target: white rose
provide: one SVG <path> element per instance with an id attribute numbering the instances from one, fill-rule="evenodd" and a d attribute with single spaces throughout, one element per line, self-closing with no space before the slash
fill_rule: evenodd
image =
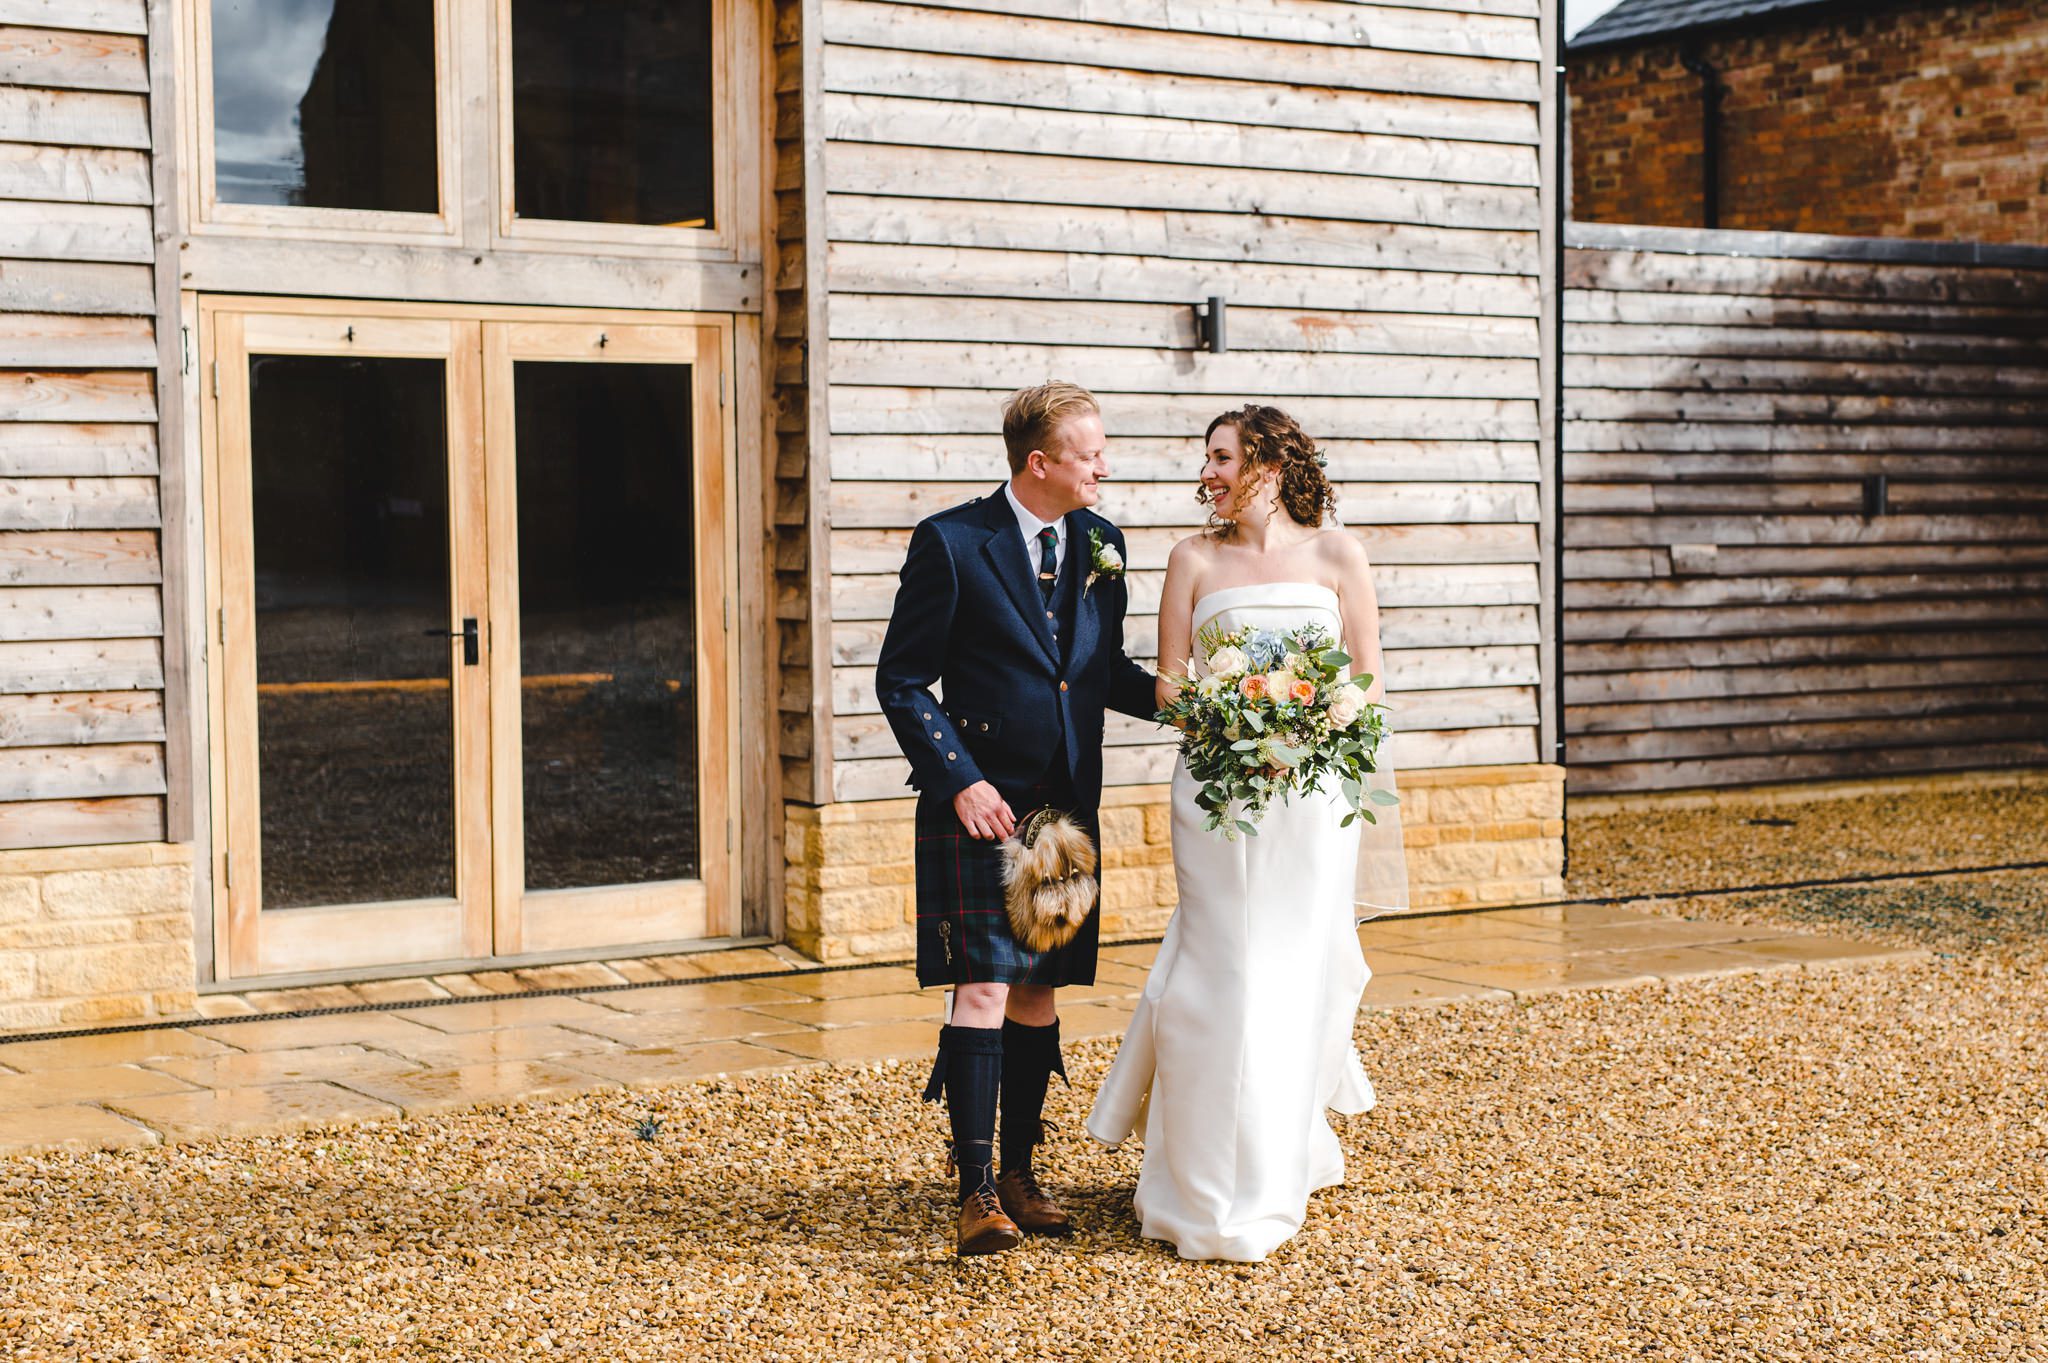
<path id="1" fill-rule="evenodd" d="M 1104 544 L 1098 555 L 1098 564 L 1105 570 L 1113 572 L 1122 570 L 1124 566 L 1123 560 L 1115 545 Z"/>
<path id="2" fill-rule="evenodd" d="M 1212 674 L 1201 679 L 1197 684 L 1197 690 L 1203 697 L 1211 697 L 1220 692 L 1224 685 L 1224 680 L 1220 677 Z"/>
<path id="3" fill-rule="evenodd" d="M 1356 685 L 1348 683 L 1336 690 L 1330 701 L 1327 712 L 1332 726 L 1336 728 L 1347 728 L 1359 718 L 1367 704 L 1365 693 Z"/>
<path id="4" fill-rule="evenodd" d="M 1224 645 L 1209 656 L 1208 665 L 1212 674 L 1219 676 L 1230 676 L 1244 673 L 1250 666 L 1249 660 L 1243 651 L 1233 645 Z"/>
<path id="5" fill-rule="evenodd" d="M 1289 701 L 1291 692 L 1298 678 L 1290 668 L 1268 674 L 1268 686 L 1275 703 Z"/>

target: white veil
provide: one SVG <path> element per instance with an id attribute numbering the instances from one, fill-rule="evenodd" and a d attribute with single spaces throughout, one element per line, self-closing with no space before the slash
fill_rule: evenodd
<path id="1" fill-rule="evenodd" d="M 1395 718 L 1389 713 L 1386 736 L 1377 755 L 1377 770 L 1364 782 L 1365 809 L 1372 811 L 1374 822 L 1358 821 L 1361 834 L 1354 892 L 1357 921 L 1361 923 L 1385 913 L 1409 909 L 1411 903 L 1400 807 L 1398 803 L 1380 803 L 1371 799 L 1375 791 L 1397 796 L 1395 773 L 1389 754 Z M 1329 514 L 1329 525 L 1343 526 L 1341 514 L 1333 507 Z M 1356 641 L 1346 639 L 1345 646 L 1357 656 Z M 1384 659 L 1384 650 L 1375 638 L 1375 650 Z"/>

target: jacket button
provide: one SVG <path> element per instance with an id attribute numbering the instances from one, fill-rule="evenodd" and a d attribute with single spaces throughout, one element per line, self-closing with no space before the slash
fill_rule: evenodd
<path id="1" fill-rule="evenodd" d="M 943 735 L 941 731 L 933 731 L 933 735 L 935 739 L 942 739 Z"/>
<path id="2" fill-rule="evenodd" d="M 980 724 L 981 731 L 986 732 L 989 730 L 989 723 L 984 722 Z"/>
<path id="3" fill-rule="evenodd" d="M 1060 690 L 1065 693 L 1069 688 L 1067 682 L 1063 680 L 1060 683 Z"/>
<path id="4" fill-rule="evenodd" d="M 922 716 L 925 720 L 929 721 L 932 717 L 929 712 L 924 712 Z"/>
<path id="5" fill-rule="evenodd" d="M 948 761 L 956 760 L 957 754 L 950 751 L 947 755 Z"/>

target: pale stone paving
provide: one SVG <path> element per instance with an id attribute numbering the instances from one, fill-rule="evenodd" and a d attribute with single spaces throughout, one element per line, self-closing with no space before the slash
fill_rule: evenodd
<path id="1" fill-rule="evenodd" d="M 712 1075 L 818 1064 L 916 1058 L 931 1054 L 942 1006 L 941 991 L 918 989 L 912 972 L 894 964 L 823 972 L 782 949 L 747 948 L 697 955 L 212 996 L 200 1000 L 201 1020 L 176 1027 L 0 1045 L 0 1152 L 152 1144 L 434 1113 L 607 1090 L 654 1088 Z M 1633 985 L 1690 977 L 1818 967 L 1926 952 L 1762 926 L 1699 922 L 1613 907 L 1573 905 L 1380 920 L 1359 930 L 1374 976 L 1364 1001 L 1370 1010 Z M 1156 947 L 1131 943 L 1104 947 L 1097 985 L 1062 992 L 1063 1033 L 1071 1040 L 1120 1034 Z M 380 1010 L 301 1018 L 256 1015 L 367 1003 Z M 565 988 L 594 992 L 534 997 L 529 991 Z M 604 990 L 602 985 L 662 981 L 647 988 Z"/>

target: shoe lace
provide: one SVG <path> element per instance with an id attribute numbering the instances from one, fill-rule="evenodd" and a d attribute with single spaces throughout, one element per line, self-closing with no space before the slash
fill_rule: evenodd
<path id="1" fill-rule="evenodd" d="M 969 1196 L 969 1201 L 973 1202 L 982 1216 L 991 1217 L 1003 1215 L 1000 1199 L 992 1186 L 985 1183 L 978 1186 Z"/>
<path id="2" fill-rule="evenodd" d="M 1015 1180 L 1023 1196 L 1028 1199 L 1042 1199 L 1045 1195 L 1035 1176 L 1035 1172 L 1028 1164 L 1007 1172 L 1007 1176 Z"/>

